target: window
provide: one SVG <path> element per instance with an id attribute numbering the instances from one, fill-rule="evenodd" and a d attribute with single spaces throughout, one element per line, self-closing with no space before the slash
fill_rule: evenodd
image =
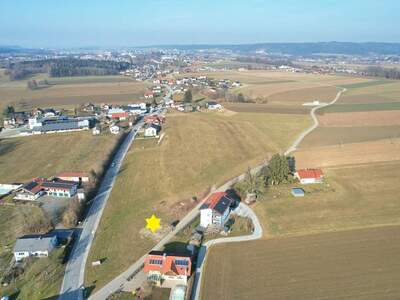
<path id="1" fill-rule="evenodd" d="M 188 266 L 189 263 L 188 260 L 182 259 L 177 259 L 176 261 L 175 259 L 175 264 L 178 266 Z"/>
<path id="2" fill-rule="evenodd" d="M 157 265 L 162 265 L 162 259 L 150 259 L 150 264 Z"/>

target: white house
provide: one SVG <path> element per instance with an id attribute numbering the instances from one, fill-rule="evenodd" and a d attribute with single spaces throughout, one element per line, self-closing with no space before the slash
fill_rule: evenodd
<path id="1" fill-rule="evenodd" d="M 16 243 L 13 250 L 14 256 L 16 261 L 18 262 L 25 258 L 30 256 L 37 257 L 47 257 L 52 250 L 57 246 L 57 237 L 55 236 L 48 237 L 39 235 L 32 236 L 27 236 L 17 239 Z"/>
<path id="2" fill-rule="evenodd" d="M 211 225 L 223 226 L 227 220 L 233 204 L 235 201 L 228 197 L 227 193 L 223 192 L 216 192 L 211 195 L 200 208 L 200 226 L 206 228 Z"/>
<path id="3" fill-rule="evenodd" d="M 216 102 L 212 101 L 210 102 L 208 102 L 207 105 L 207 109 L 212 110 L 219 110 L 223 108 L 224 107 L 220 104 Z"/>
<path id="4" fill-rule="evenodd" d="M 120 128 L 117 126 L 115 125 L 110 127 L 110 132 L 113 134 L 119 134 Z"/>
<path id="5" fill-rule="evenodd" d="M 320 183 L 322 182 L 324 177 L 323 173 L 321 169 L 301 169 L 294 173 L 295 178 L 299 180 L 301 184 L 309 184 Z"/>
<path id="6" fill-rule="evenodd" d="M 148 125 L 146 129 L 145 127 L 144 136 L 147 137 L 157 137 L 159 133 L 161 130 L 161 126 L 154 124 L 149 124 L 149 127 Z"/>
<path id="7" fill-rule="evenodd" d="M 40 197 L 45 194 L 45 192 L 40 182 L 34 180 L 30 182 L 25 184 L 21 187 L 22 188 L 17 189 L 16 194 L 14 198 L 15 200 L 34 201 L 38 199 Z"/>

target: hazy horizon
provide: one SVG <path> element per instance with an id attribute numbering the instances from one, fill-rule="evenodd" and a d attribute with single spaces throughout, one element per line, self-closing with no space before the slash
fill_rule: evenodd
<path id="1" fill-rule="evenodd" d="M 84 1 L 71 0 L 65 3 L 47 0 L 31 1 L 26 0 L 12 1 L 0 1 L 0 45 L 17 45 L 22 47 L 43 48 L 80 48 L 85 47 L 112 48 L 168 45 L 231 44 L 323 42 L 327 41 L 354 42 L 400 42 L 400 33 L 392 24 L 400 15 L 400 2 L 392 0 L 379 1 L 373 0 L 326 1 L 310 0 L 305 3 L 293 0 L 286 0 L 278 3 L 269 1 L 249 0 L 245 2 L 221 0 L 216 3 L 209 0 L 191 3 L 175 0 L 168 1 L 154 0 L 145 2 L 123 0 L 112 3 L 103 0 L 97 1 L 92 0 Z"/>

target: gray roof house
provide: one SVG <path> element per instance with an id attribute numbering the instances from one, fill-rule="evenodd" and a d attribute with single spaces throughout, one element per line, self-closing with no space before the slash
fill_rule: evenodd
<path id="1" fill-rule="evenodd" d="M 57 236 L 53 235 L 54 236 L 36 235 L 28 235 L 17 239 L 16 243 L 13 250 L 15 259 L 18 262 L 25 258 L 30 256 L 39 257 L 47 257 L 52 250 L 57 246 Z"/>

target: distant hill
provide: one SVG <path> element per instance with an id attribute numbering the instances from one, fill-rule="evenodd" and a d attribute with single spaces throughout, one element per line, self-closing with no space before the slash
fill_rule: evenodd
<path id="1" fill-rule="evenodd" d="M 187 50 L 223 49 L 237 52 L 246 53 L 263 50 L 269 53 L 275 53 L 293 55 L 305 55 L 328 54 L 355 55 L 367 55 L 371 54 L 386 55 L 400 55 L 400 43 L 386 43 L 370 42 L 364 43 L 342 42 L 318 42 L 314 43 L 268 43 L 248 44 L 226 45 L 207 44 L 197 45 L 175 45 L 151 46 L 158 48 L 165 48 Z"/>

